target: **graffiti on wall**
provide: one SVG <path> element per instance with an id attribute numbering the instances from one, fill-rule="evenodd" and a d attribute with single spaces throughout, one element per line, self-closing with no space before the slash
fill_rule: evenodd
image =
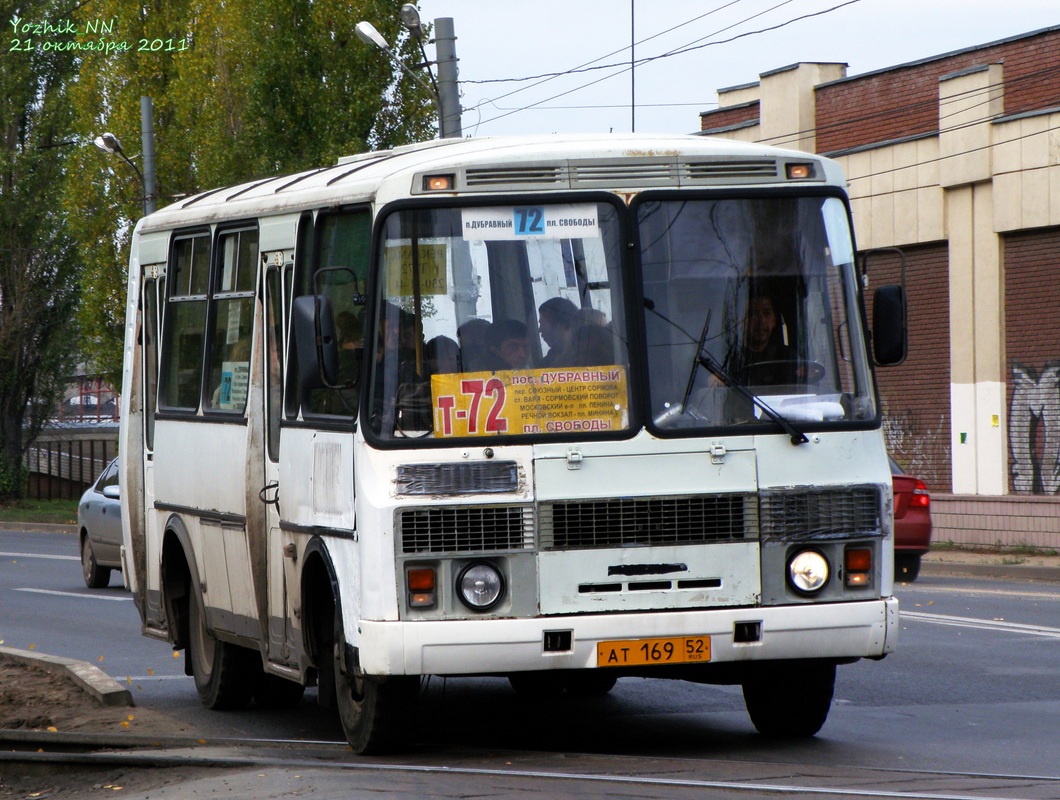
<path id="1" fill-rule="evenodd" d="M 1015 493 L 1034 494 L 1056 494 L 1060 489 L 1060 362 L 1050 362 L 1039 372 L 1031 366 L 1014 363 L 1012 371 L 1012 399 L 1009 411 L 1009 437 L 1011 453 L 1011 469 L 1012 489 Z"/>
<path id="2" fill-rule="evenodd" d="M 885 404 L 883 426 L 883 431 L 888 452 L 906 471 L 919 477 L 933 489 L 949 491 L 949 476 L 941 467 L 949 463 L 949 423 L 947 418 L 940 414 L 937 419 L 932 421 L 912 410 L 897 410 Z"/>

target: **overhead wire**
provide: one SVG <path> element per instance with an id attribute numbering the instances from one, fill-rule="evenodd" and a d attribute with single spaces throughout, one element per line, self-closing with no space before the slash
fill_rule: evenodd
<path id="1" fill-rule="evenodd" d="M 520 82 L 528 80 L 537 80 L 537 83 L 510 91 L 497 97 L 485 100 L 464 110 L 471 111 L 479 110 L 483 105 L 495 105 L 497 101 L 537 87 L 557 78 L 572 74 L 601 60 L 625 51 L 629 47 L 623 47 L 594 59 L 568 71 L 514 79 L 491 79 L 479 81 L 461 80 L 462 84 L 482 84 L 500 82 Z M 658 33 L 635 42 L 634 45 L 640 45 L 709 16 L 744 1 L 745 0 L 731 0 L 719 7 Z"/>
<path id="2" fill-rule="evenodd" d="M 742 33 L 725 40 L 703 42 L 703 40 L 762 16 L 793 1 L 784 0 L 774 6 L 746 17 L 742 20 L 673 50 L 654 56 L 650 56 L 630 62 L 620 62 L 592 67 L 591 70 L 610 69 L 616 70 L 605 76 L 541 100 L 481 121 L 479 125 L 491 123 L 516 113 L 534 108 L 577 91 L 581 91 L 608 79 L 619 76 L 640 65 L 709 47 L 728 43 L 746 37 L 773 31 L 803 20 L 827 14 L 849 5 L 857 3 L 862 0 L 847 0 L 829 8 L 795 17 L 772 26 Z M 490 98 L 465 110 L 471 111 L 478 110 L 482 106 L 540 85 L 555 78 L 578 73 L 569 71 L 541 76 L 539 83 L 517 89 L 495 98 Z M 585 72 L 591 71 L 585 68 L 601 59 L 597 58 L 576 69 Z M 734 0 L 721 8 L 727 8 L 739 0 Z M 534 76 L 529 78 L 516 80 L 535 80 Z M 472 81 L 460 81 L 465 84 Z"/>

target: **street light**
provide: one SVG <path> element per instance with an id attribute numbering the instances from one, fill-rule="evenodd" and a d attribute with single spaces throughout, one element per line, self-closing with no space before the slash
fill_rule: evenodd
<path id="1" fill-rule="evenodd" d="M 141 97 L 141 120 L 144 168 L 143 173 L 124 152 L 119 139 L 113 133 L 105 132 L 94 140 L 95 146 L 104 152 L 118 155 L 134 170 L 141 184 L 142 206 L 144 215 L 152 213 L 156 210 L 154 158 L 153 104 L 150 97 Z"/>
<path id="2" fill-rule="evenodd" d="M 380 49 L 402 69 L 429 92 L 438 109 L 439 117 L 439 134 L 441 138 L 458 138 L 462 136 L 461 130 L 459 96 L 457 86 L 457 61 L 454 43 L 453 23 L 451 18 L 443 18 L 435 20 L 439 75 L 436 83 L 423 47 L 423 31 L 418 12 L 413 4 L 407 3 L 401 9 L 402 22 L 419 44 L 425 63 L 418 65 L 427 67 L 432 85 L 428 85 L 425 81 L 405 65 L 391 50 L 386 40 L 370 22 L 362 21 L 355 26 L 355 32 L 359 39 Z"/>

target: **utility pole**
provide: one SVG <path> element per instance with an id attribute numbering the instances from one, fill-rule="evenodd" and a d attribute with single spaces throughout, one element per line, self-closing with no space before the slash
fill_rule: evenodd
<path id="1" fill-rule="evenodd" d="M 157 201 L 155 179 L 155 162 L 153 116 L 153 102 L 151 97 L 141 96 L 141 120 L 143 164 L 143 201 L 145 214 L 153 213 L 157 208 Z"/>
<path id="2" fill-rule="evenodd" d="M 458 58 L 456 57 L 454 23 L 452 18 L 445 17 L 434 20 L 438 73 L 438 94 L 440 121 L 441 138 L 462 138 L 461 113 L 458 86 Z"/>

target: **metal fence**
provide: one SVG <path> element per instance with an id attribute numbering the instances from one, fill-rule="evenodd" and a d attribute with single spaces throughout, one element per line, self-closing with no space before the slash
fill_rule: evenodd
<path id="1" fill-rule="evenodd" d="M 109 462 L 117 453 L 117 442 L 110 439 L 75 438 L 63 440 L 39 441 L 26 452 L 25 464 L 28 475 L 27 496 L 37 499 L 76 499 L 95 481 Z"/>

